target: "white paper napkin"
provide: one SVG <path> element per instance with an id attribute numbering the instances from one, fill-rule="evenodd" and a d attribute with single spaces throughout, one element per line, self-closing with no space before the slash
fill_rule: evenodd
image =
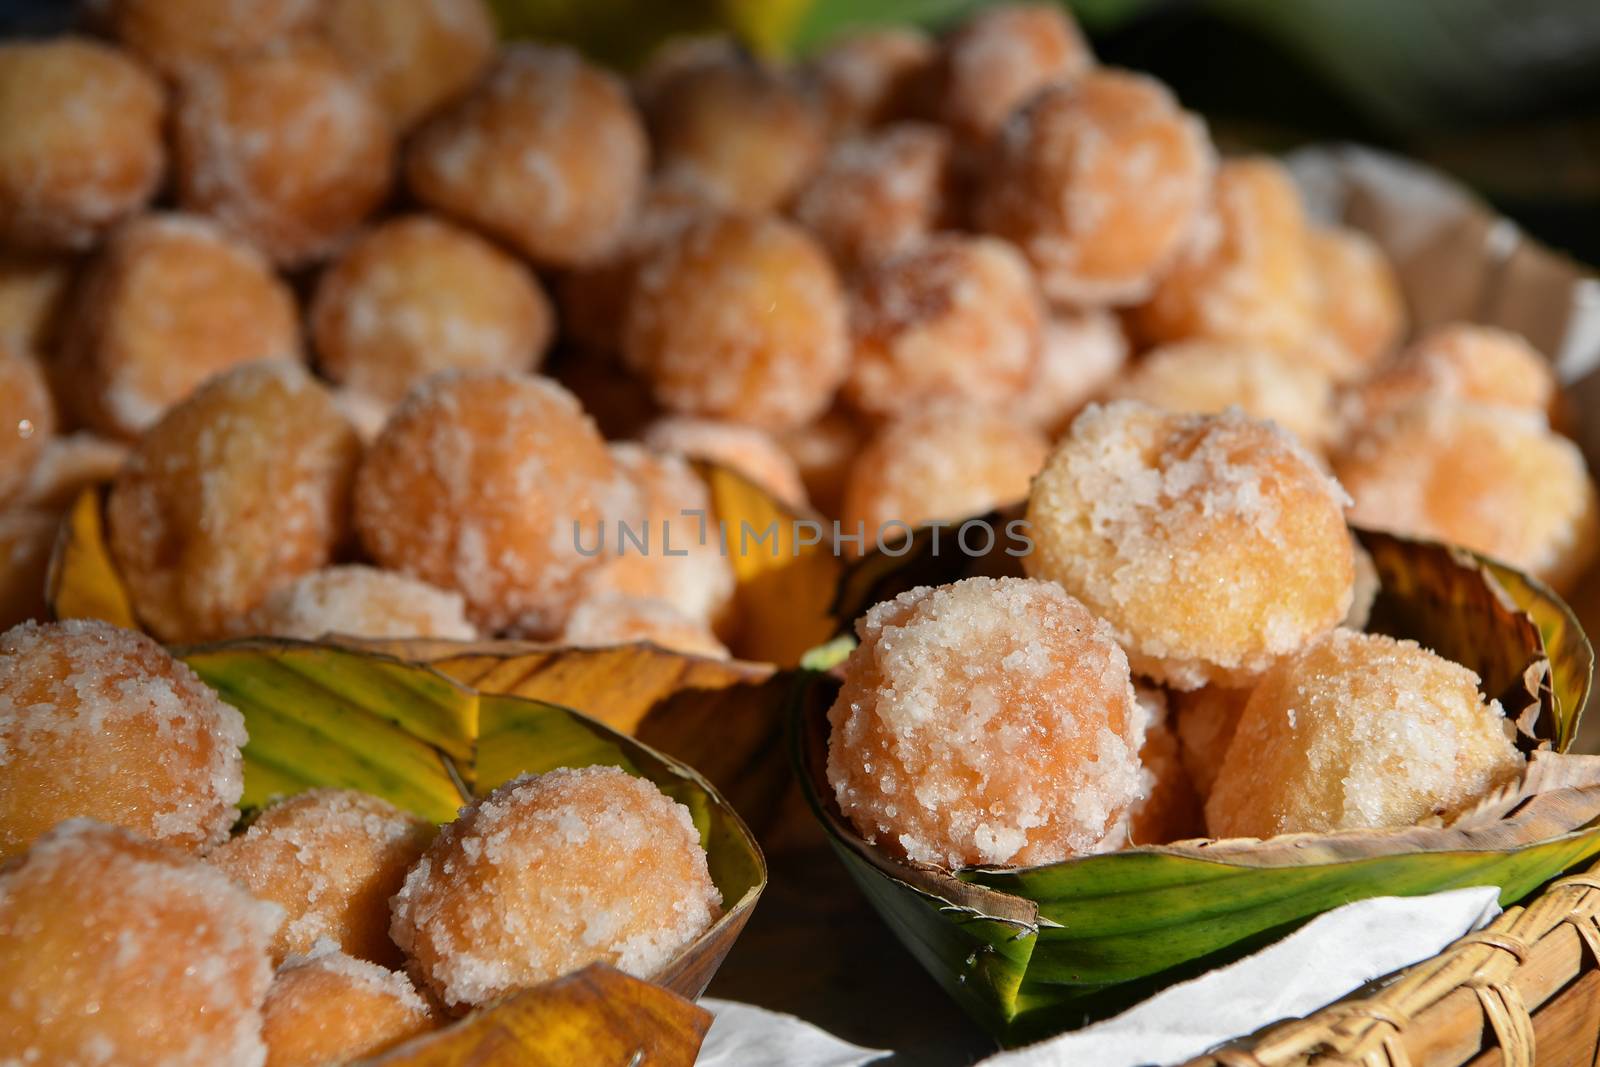
<path id="1" fill-rule="evenodd" d="M 858 1067 L 888 1055 L 886 1051 L 865 1049 L 843 1041 L 796 1017 L 732 1001 L 704 998 L 698 1003 L 714 1014 L 714 1020 L 700 1051 L 695 1067 Z"/>

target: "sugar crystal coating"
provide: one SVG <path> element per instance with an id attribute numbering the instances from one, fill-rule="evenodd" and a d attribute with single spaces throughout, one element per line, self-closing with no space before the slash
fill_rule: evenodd
<path id="1" fill-rule="evenodd" d="M 1343 516 L 1344 492 L 1286 432 L 1230 409 L 1219 415 L 1171 415 L 1131 400 L 1087 407 L 1034 481 L 1027 514 L 1035 549 L 1022 560 L 1028 574 L 1055 580 L 1108 621 L 1137 672 L 1184 691 L 1209 682 L 1243 684 L 1343 619 L 1352 600 L 1353 552 Z"/>
<path id="2" fill-rule="evenodd" d="M 243 787 L 241 749 L 247 738 L 242 716 L 182 664 L 142 634 L 86 619 L 45 624 L 24 623 L 0 635 L 0 858 L 16 854 L 62 818 L 89 817 L 120 826 L 178 849 L 196 850 L 227 837 Z"/>
<path id="3" fill-rule="evenodd" d="M 579 544 L 591 545 L 599 519 L 615 511 L 617 493 L 631 493 L 594 426 L 571 395 L 550 380 L 532 376 L 480 371 L 444 373 L 424 381 L 398 409 L 362 462 L 356 486 L 355 522 L 363 544 L 379 564 L 464 595 L 472 622 L 490 632 L 516 625 L 533 634 L 557 632 L 596 557 L 579 552 Z"/>
<path id="4" fill-rule="evenodd" d="M 653 421 L 642 431 L 641 440 L 651 448 L 729 467 L 786 504 L 803 506 L 807 501 L 807 493 L 795 461 L 767 432 L 758 427 L 735 422 L 678 416 L 666 416 Z"/>
<path id="5" fill-rule="evenodd" d="M 1055 311 L 1048 316 L 1043 328 L 1039 366 L 1032 382 L 1013 410 L 1042 429 L 1052 439 L 1059 435 L 1086 403 L 1098 398 L 1116 378 L 1129 358 L 1129 343 L 1116 315 L 1102 309 L 1079 312 Z"/>
<path id="6" fill-rule="evenodd" d="M 240 633 L 311 640 L 331 634 L 370 638 L 398 638 L 421 637 L 470 641 L 479 635 L 466 617 L 464 597 L 403 574 L 362 565 L 337 565 L 303 575 L 273 590 L 258 606 L 241 619 L 236 628 Z"/>
<path id="7" fill-rule="evenodd" d="M 592 962 L 604 962 L 637 977 L 650 977 L 711 926 L 722 905 L 688 809 L 665 796 L 650 782 L 611 767 L 595 766 L 516 778 L 465 809 L 413 867 L 392 903 L 392 935 L 407 953 L 411 975 L 452 1008 L 481 1004 L 512 990 L 560 976 Z"/>
<path id="8" fill-rule="evenodd" d="M 0 344 L 0 505 L 7 504 L 24 489 L 34 468 L 55 433 L 57 421 L 54 403 L 48 387 L 43 368 L 34 358 L 4 344 Z"/>
<path id="9" fill-rule="evenodd" d="M 1095 59 L 1071 15 L 1052 3 L 1017 3 L 992 6 L 973 16 L 944 42 L 938 77 L 938 99 L 935 107 L 940 119 L 969 141 L 981 142 L 994 135 L 1013 111 L 1042 88 L 1074 82 L 1092 69 Z"/>
<path id="10" fill-rule="evenodd" d="M 439 1025 L 437 1017 L 405 975 L 348 955 L 328 941 L 320 941 L 308 954 L 292 956 L 277 971 L 264 1001 L 262 1035 L 267 1047 L 266 1067 L 322 1067 L 327 1064 L 352 1062 L 383 1051 Z"/>
<path id="11" fill-rule="evenodd" d="M 827 775 L 840 809 L 867 841 L 881 843 L 919 862 L 951 868 L 979 864 L 1039 865 L 1120 845 L 1126 811 L 1141 795 L 1143 779 L 1138 753 L 1143 741 L 1145 713 L 1136 706 L 1126 658 L 1101 622 L 1057 586 L 1036 580 L 973 578 L 937 588 L 921 587 L 873 607 L 856 625 L 861 644 L 846 662 L 844 686 L 828 715 L 831 729 Z"/>
<path id="12" fill-rule="evenodd" d="M 0 973 L 6 976 L 4 996 L 0 996 L 0 1047 L 15 1064 L 73 1064 L 95 1067 L 258 1067 L 263 1063 L 261 1005 L 272 976 L 266 945 L 282 917 L 279 908 L 254 900 L 205 865 L 115 828 L 76 818 L 56 826 L 19 861 L 0 871 Z"/>
<path id="13" fill-rule="evenodd" d="M 1498 328 L 1465 323 L 1451 323 L 1431 329 L 1406 348 L 1401 354 L 1354 390 L 1348 416 L 1358 421 L 1375 419 L 1410 404 L 1441 399 L 1454 399 L 1486 406 L 1509 407 L 1543 415 L 1552 408 L 1558 389 L 1552 363 L 1518 334 Z"/>
<path id="14" fill-rule="evenodd" d="M 486 0 L 325 0 L 327 8 L 321 29 L 333 47 L 383 105 L 397 129 L 408 129 L 439 107 L 468 90 L 494 57 L 497 30 Z"/>
<path id="15" fill-rule="evenodd" d="M 107 507 L 109 549 L 129 588 L 137 616 L 157 635 L 172 642 L 215 638 L 279 584 L 327 564 L 348 527 L 350 493 L 360 444 L 324 389 L 296 363 L 251 363 L 212 379 L 164 415 L 139 441 L 112 487 Z"/>
<path id="16" fill-rule="evenodd" d="M 0 45 L 0 242 L 21 248 L 87 249 L 108 227 L 140 210 L 155 193 L 166 164 L 161 132 L 164 104 L 160 83 L 140 63 L 116 48 L 72 36 L 42 41 L 12 41 Z"/>
<path id="17" fill-rule="evenodd" d="M 327 939 L 352 957 L 386 965 L 399 963 L 399 953 L 387 935 L 386 901 L 399 889 L 406 872 L 435 836 L 433 825 L 374 796 L 351 790 L 313 789 L 268 806 L 245 831 L 206 855 L 206 861 L 256 897 L 281 906 L 287 918 L 271 944 L 274 961 L 311 951 L 320 939 Z"/>
<path id="18" fill-rule="evenodd" d="M 1270 837 L 1276 834 L 1409 826 L 1431 817 L 1449 817 L 1520 774 L 1525 761 L 1511 741 L 1511 728 L 1497 701 L 1485 703 L 1476 674 L 1411 642 L 1342 630 L 1334 631 L 1272 668 L 1251 693 L 1206 805 L 1207 828 L 1217 837 Z"/>

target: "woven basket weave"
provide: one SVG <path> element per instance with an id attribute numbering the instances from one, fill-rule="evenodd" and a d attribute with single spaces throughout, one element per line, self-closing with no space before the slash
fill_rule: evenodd
<path id="1" fill-rule="evenodd" d="M 1463 937 L 1439 955 L 1406 970 L 1375 993 L 1348 998 L 1303 1019 L 1278 1025 L 1249 1040 L 1190 1061 L 1185 1067 L 1285 1067 L 1359 1064 L 1363 1067 L 1490 1067 L 1563 1067 L 1600 1064 L 1600 864 L 1554 882 L 1527 905 L 1510 908 L 1486 929 Z"/>

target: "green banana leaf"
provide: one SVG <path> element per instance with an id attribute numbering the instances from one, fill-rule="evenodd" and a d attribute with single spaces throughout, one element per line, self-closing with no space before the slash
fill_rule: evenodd
<path id="1" fill-rule="evenodd" d="M 848 873 L 905 946 L 975 1020 L 1003 1043 L 1016 1044 L 1082 1025 L 1166 985 L 1252 950 L 1330 908 L 1370 896 L 1423 894 L 1461 886 L 1495 884 L 1508 905 L 1556 875 L 1600 853 L 1600 758 L 1565 755 L 1590 688 L 1594 654 L 1565 604 L 1537 582 L 1459 549 L 1362 531 L 1383 584 L 1370 627 L 1417 639 L 1475 669 L 1519 726 L 1519 745 L 1533 754 L 1525 782 L 1448 827 L 1288 836 L 1269 840 L 1197 841 L 1125 850 L 1031 868 L 941 870 L 888 857 L 862 839 L 839 813 L 826 780 L 827 710 L 838 691 L 835 664 L 843 642 L 809 657 L 791 699 L 793 754 L 804 791 Z M 896 559 L 868 555 L 844 578 L 836 606 L 841 621 L 912 584 L 952 580 L 984 568 L 985 562 L 954 555 L 933 559 L 924 540 Z"/>

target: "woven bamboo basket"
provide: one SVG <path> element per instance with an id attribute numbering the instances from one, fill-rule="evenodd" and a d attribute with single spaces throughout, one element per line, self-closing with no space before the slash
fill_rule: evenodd
<path id="1" fill-rule="evenodd" d="M 1510 908 L 1486 929 L 1464 936 L 1439 955 L 1399 973 L 1375 991 L 1362 991 L 1300 1020 L 1277 1024 L 1261 1033 L 1189 1062 L 1185 1067 L 1288 1067 L 1357 1064 L 1367 1067 L 1590 1067 L 1600 1063 L 1600 866 L 1555 881 L 1529 903 Z"/>

